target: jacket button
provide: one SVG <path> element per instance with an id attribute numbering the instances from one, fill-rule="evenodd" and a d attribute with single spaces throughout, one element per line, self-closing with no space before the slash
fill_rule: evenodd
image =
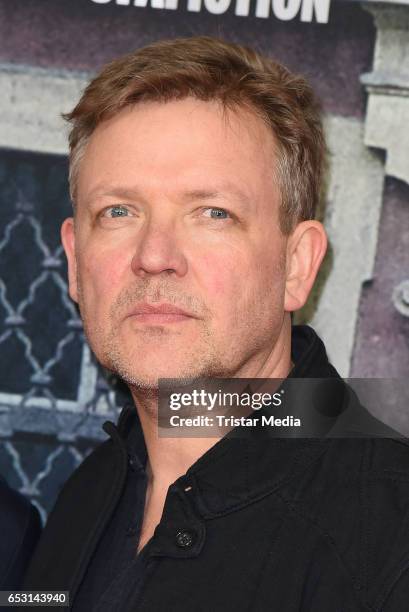
<path id="1" fill-rule="evenodd" d="M 128 461 L 130 467 L 132 471 L 136 471 L 136 463 L 135 459 L 131 456 L 129 456 Z"/>
<path id="2" fill-rule="evenodd" d="M 176 535 L 176 543 L 178 547 L 185 548 L 190 547 L 193 543 L 193 534 L 189 531 L 179 531 Z"/>

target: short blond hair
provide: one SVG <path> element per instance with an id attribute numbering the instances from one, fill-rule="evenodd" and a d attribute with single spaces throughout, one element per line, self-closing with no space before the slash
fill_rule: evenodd
<path id="1" fill-rule="evenodd" d="M 127 107 L 142 101 L 168 101 L 192 96 L 203 101 L 219 101 L 225 109 L 249 108 L 262 118 L 272 132 L 278 149 L 275 172 L 281 195 L 279 218 L 283 233 L 290 233 L 297 222 L 313 218 L 322 195 L 323 175 L 326 163 L 326 149 L 319 103 L 311 87 L 302 76 L 294 74 L 278 62 L 263 56 L 247 47 L 206 36 L 163 40 L 146 46 L 111 62 L 89 83 L 76 107 L 63 117 L 73 125 L 69 135 L 70 155 L 70 168 L 69 177 L 71 198 L 75 206 L 78 169 L 89 139 L 98 125 Z"/>

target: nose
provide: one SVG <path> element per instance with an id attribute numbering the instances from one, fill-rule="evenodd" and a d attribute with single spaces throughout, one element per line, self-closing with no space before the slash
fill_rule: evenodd
<path id="1" fill-rule="evenodd" d="M 168 274 L 174 273 L 178 276 L 184 276 L 187 271 L 187 261 L 182 249 L 181 240 L 176 230 L 175 223 L 170 219 L 159 219 L 151 217 L 146 223 L 138 235 L 136 248 L 132 261 L 132 270 L 135 275 L 142 277 L 149 275 L 155 275 L 164 272 Z"/>

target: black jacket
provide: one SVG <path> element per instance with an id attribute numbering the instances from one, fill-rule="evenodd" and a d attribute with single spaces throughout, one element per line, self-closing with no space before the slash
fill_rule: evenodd
<path id="1" fill-rule="evenodd" d="M 409 609 L 409 447 L 406 439 L 382 437 L 382 426 L 348 393 L 353 410 L 360 414 L 357 423 L 365 423 L 365 435 L 355 429 L 353 438 L 293 439 L 265 438 L 255 429 L 248 439 L 225 435 L 169 487 L 161 521 L 145 549 L 149 570 L 141 592 L 130 598 L 124 611 L 157 612 L 356 612 L 360 611 L 405 612 Z M 104 425 L 111 438 L 99 446 L 72 475 L 62 490 L 31 563 L 24 587 L 33 589 L 69 590 L 73 602 L 94 551 L 116 506 L 120 501 L 128 468 L 125 440 L 131 428 L 140 426 L 134 406 L 123 409 L 117 428 L 113 424 Z M 293 327 L 292 354 L 296 364 L 290 376 L 340 379 L 328 361 L 323 343 L 310 327 Z"/>
<path id="2" fill-rule="evenodd" d="M 20 589 L 31 556 L 39 538 L 42 529 L 39 512 L 23 495 L 10 488 L 4 479 L 0 477 L 0 590 L 9 590 Z"/>

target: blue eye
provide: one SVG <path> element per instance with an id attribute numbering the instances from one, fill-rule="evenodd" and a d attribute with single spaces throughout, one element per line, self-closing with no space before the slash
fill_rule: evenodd
<path id="1" fill-rule="evenodd" d="M 213 211 L 217 214 L 213 215 L 211 213 L 211 218 L 214 219 L 226 219 L 229 214 L 226 210 L 218 208 L 212 208 L 214 207 L 206 209 L 207 210 Z"/>
<path id="2" fill-rule="evenodd" d="M 107 209 L 107 211 L 111 218 L 115 218 L 119 217 L 128 216 L 129 212 L 125 207 L 121 206 L 113 206 Z M 113 214 L 109 214 L 110 212 Z"/>

